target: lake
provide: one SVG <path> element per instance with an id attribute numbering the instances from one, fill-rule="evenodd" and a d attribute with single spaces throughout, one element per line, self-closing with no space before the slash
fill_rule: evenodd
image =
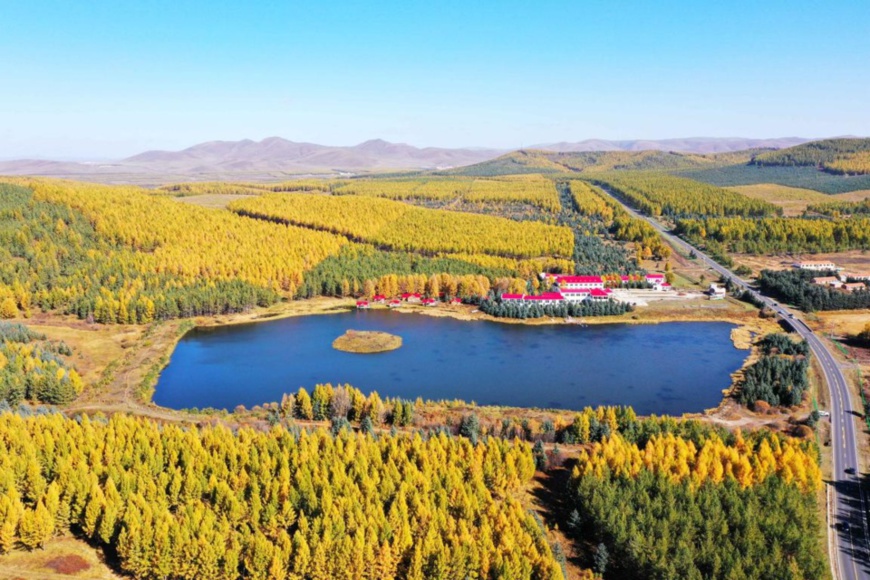
<path id="1" fill-rule="evenodd" d="M 252 406 L 281 399 L 282 394 L 304 387 L 310 391 L 316 383 L 351 384 L 367 394 L 374 389 L 383 397 L 466 400 L 488 405 L 574 409 L 599 405 L 632 405 L 639 414 L 678 414 L 701 411 L 719 405 L 722 390 L 730 386 L 730 374 L 740 367 L 749 352 L 735 348 L 729 337 L 733 324 L 716 322 L 643 325 L 524 325 L 477 321 L 471 322 L 377 309 L 329 315 L 304 316 L 250 324 L 192 330 L 182 338 L 158 382 L 153 402 L 171 408 L 210 407 L 232 409 L 238 405 Z M 385 331 L 403 337 L 404 345 L 396 351 L 374 354 L 355 354 L 333 350 L 331 342 L 349 329 Z"/>

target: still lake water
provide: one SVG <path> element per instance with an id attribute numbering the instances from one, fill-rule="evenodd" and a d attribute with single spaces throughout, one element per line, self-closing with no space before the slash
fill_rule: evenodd
<path id="1" fill-rule="evenodd" d="M 730 382 L 730 374 L 740 367 L 748 352 L 736 349 L 730 339 L 731 323 L 668 323 L 653 325 L 601 325 L 585 327 L 564 325 L 529 326 L 479 321 L 472 322 L 379 310 L 297 317 L 252 324 L 192 330 L 180 341 L 157 385 L 153 402 L 169 408 L 213 407 L 231 409 L 240 404 L 248 407 L 281 399 L 282 394 L 304 387 L 310 391 L 316 383 L 349 383 L 367 393 L 375 389 L 383 396 L 413 399 L 460 399 L 488 405 L 581 409 L 588 405 L 632 405 L 639 414 L 683 414 L 717 406 Z M 374 354 L 354 354 L 334 350 L 330 343 L 349 329 L 385 331 L 403 337 L 403 346 L 396 351 Z"/>

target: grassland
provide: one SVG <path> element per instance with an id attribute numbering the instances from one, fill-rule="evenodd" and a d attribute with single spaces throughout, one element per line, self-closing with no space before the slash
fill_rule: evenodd
<path id="1" fill-rule="evenodd" d="M 106 562 L 102 552 L 98 551 L 86 542 L 69 535 L 49 539 L 43 549 L 34 551 L 23 551 L 19 550 L 0 555 L 0 578 L 19 580 L 63 580 L 76 579 L 99 580 L 116 580 L 127 577 L 116 573 Z"/>
<path id="2" fill-rule="evenodd" d="M 870 197 L 870 190 L 860 190 L 840 194 L 828 195 L 809 189 L 796 188 L 772 183 L 758 184 L 728 187 L 729 189 L 755 199 L 763 200 L 783 208 L 784 216 L 789 217 L 799 216 L 806 210 L 808 205 L 819 203 L 827 203 L 833 201 L 862 201 Z"/>

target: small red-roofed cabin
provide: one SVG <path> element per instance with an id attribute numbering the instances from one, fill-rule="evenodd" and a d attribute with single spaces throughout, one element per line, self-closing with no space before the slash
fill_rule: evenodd
<path id="1" fill-rule="evenodd" d="M 401 299 L 407 301 L 413 295 L 410 293 L 406 292 L 401 294 Z"/>
<path id="2" fill-rule="evenodd" d="M 402 303 L 401 300 L 395 299 L 389 301 L 388 306 L 388 307 L 393 308 L 399 307 Z"/>
<path id="3" fill-rule="evenodd" d="M 383 295 L 378 294 L 373 297 L 373 302 L 378 303 L 383 303 L 386 301 L 386 297 Z"/>
<path id="4" fill-rule="evenodd" d="M 454 297 L 451 301 L 451 304 L 460 305 L 462 304 L 462 299 L 458 297 Z"/>
<path id="5" fill-rule="evenodd" d="M 437 306 L 437 300 L 433 298 L 425 298 L 421 300 L 421 302 L 424 306 L 431 307 Z"/>
<path id="6" fill-rule="evenodd" d="M 368 309 L 370 305 L 368 301 L 364 300 L 360 300 L 356 302 L 356 307 L 359 309 Z"/>

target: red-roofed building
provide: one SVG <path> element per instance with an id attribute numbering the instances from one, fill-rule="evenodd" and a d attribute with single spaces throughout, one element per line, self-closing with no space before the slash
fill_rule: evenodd
<path id="1" fill-rule="evenodd" d="M 407 292 L 401 294 L 401 299 L 403 300 L 407 300 L 412 297 L 412 294 Z"/>
<path id="2" fill-rule="evenodd" d="M 592 290 L 588 288 L 583 288 L 579 289 L 564 289 L 560 290 L 560 293 L 564 299 L 570 302 L 581 302 L 587 299 Z"/>
<path id="3" fill-rule="evenodd" d="M 607 300 L 610 293 L 602 289 L 592 289 L 589 295 L 592 300 Z"/>
<path id="4" fill-rule="evenodd" d="M 373 302 L 378 303 L 383 303 L 386 301 L 386 297 L 383 295 L 378 294 L 373 297 Z"/>
<path id="5" fill-rule="evenodd" d="M 462 304 L 462 299 L 458 297 L 454 297 L 451 301 L 452 304 Z"/>
<path id="6" fill-rule="evenodd" d="M 564 301 L 564 298 L 562 294 L 557 292 L 546 292 L 539 295 L 527 295 L 523 297 L 523 301 L 536 303 L 544 305 L 556 304 Z"/>
<path id="7" fill-rule="evenodd" d="M 562 289 L 600 288 L 604 288 L 604 282 L 601 276 L 585 276 L 563 275 L 555 276 L 555 283 Z"/>
<path id="8" fill-rule="evenodd" d="M 437 300 L 433 298 L 424 298 L 426 299 L 422 299 L 421 303 L 425 306 L 437 306 Z"/>
<path id="9" fill-rule="evenodd" d="M 402 302 L 400 301 L 402 300 L 394 299 L 390 301 L 389 300 L 388 307 L 393 308 L 401 306 Z"/>
<path id="10" fill-rule="evenodd" d="M 360 300 L 356 302 L 356 307 L 359 309 L 366 309 L 370 307 L 369 302 L 365 300 Z"/>
<path id="11" fill-rule="evenodd" d="M 520 301 L 524 298 L 522 294 L 512 294 L 504 293 L 506 294 L 502 294 L 501 299 L 504 301 Z"/>

